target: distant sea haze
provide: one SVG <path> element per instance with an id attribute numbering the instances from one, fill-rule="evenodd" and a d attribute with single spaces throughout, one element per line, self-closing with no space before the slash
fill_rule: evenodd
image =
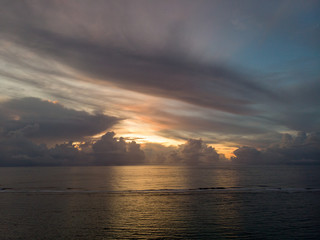
<path id="1" fill-rule="evenodd" d="M 320 209 L 320 185 L 319 166 L 225 166 L 203 167 L 159 166 L 108 166 L 104 167 L 30 167 L 0 168 L 0 201 L 1 207 L 0 230 L 0 239 L 166 239 L 224 239 L 228 238 L 251 239 L 319 239 Z"/>

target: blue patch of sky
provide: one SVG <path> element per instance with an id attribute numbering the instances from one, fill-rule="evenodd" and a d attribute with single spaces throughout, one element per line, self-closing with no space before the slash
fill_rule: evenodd
<path id="1" fill-rule="evenodd" d="M 239 64 L 249 70 L 255 70 L 263 73 L 267 73 L 281 71 L 295 71 L 298 69 L 308 68 L 309 74 L 318 75 L 320 72 L 319 64 L 320 60 L 320 53 L 319 49 L 316 49 L 304 44 L 298 44 L 287 39 L 280 39 L 276 36 L 269 36 L 262 42 L 258 40 L 251 42 L 244 47 L 233 54 L 232 61 L 239 65 Z"/>

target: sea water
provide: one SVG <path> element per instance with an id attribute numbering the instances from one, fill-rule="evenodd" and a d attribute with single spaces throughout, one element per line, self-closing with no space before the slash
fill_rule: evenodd
<path id="1" fill-rule="evenodd" d="M 100 166 L 98 167 L 52 167 L 0 168 L 0 239 L 172 239 L 227 239 L 231 238 L 248 239 L 320 239 L 320 166 L 222 166 L 200 167 L 162 166 Z"/>

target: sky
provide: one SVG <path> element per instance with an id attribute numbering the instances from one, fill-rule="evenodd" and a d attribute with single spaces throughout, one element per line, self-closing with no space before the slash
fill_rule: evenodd
<path id="1" fill-rule="evenodd" d="M 0 166 L 58 165 L 159 164 L 204 164 L 216 162 L 255 163 L 320 163 L 320 1 L 246 1 L 190 1 L 186 0 L 156 1 L 131 0 L 77 1 L 20 1 L 0 0 Z"/>

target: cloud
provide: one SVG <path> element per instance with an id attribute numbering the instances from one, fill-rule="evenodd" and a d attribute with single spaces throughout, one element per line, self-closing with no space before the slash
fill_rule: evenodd
<path id="1" fill-rule="evenodd" d="M 90 142 L 81 144 L 83 151 L 80 151 L 74 146 L 72 141 L 82 141 L 93 135 L 97 134 L 106 130 L 118 122 L 118 118 L 109 116 L 102 114 L 89 114 L 88 112 L 69 109 L 58 103 L 29 97 L 29 98 L 12 99 L 0 103 L 0 166 L 49 166 L 72 165 L 92 165 L 94 160 L 90 152 L 85 150 L 91 148 Z M 44 143 L 52 145 L 58 142 L 65 142 L 49 148 Z"/>
<path id="2" fill-rule="evenodd" d="M 121 123 L 117 125 L 116 132 L 143 135 L 143 132 L 175 139 L 196 139 L 200 137 L 206 142 L 226 144 L 233 147 L 247 145 L 252 148 L 263 149 L 279 139 L 281 132 L 294 130 L 309 132 L 320 131 L 319 58 L 319 2 L 284 1 L 265 3 L 250 1 L 243 3 L 236 1 L 221 2 L 213 1 L 93 1 L 69 1 L 61 6 L 61 1 L 5 1 L 0 2 L 0 77 L 1 85 L 0 94 L 5 97 L 34 96 L 44 99 L 57 99 L 66 106 L 84 111 L 68 109 L 58 104 L 27 99 L 22 100 L 37 109 L 28 111 L 32 116 L 22 110 L 30 108 L 17 100 L 20 107 L 11 100 L 6 104 L 1 103 L 0 122 L 3 134 L 10 137 L 21 135 L 38 143 L 45 142 L 50 143 L 79 140 L 110 128 L 121 120 L 104 114 L 90 114 L 98 109 L 129 120 L 130 124 Z M 135 124 L 137 131 L 130 129 Z"/>
<path id="3" fill-rule="evenodd" d="M 126 142 L 123 138 L 115 139 L 115 132 L 109 132 L 104 135 L 96 142 L 92 145 L 93 153 L 95 157 L 95 164 L 100 165 L 132 165 L 143 164 L 145 159 L 144 152 L 140 149 L 140 145 L 135 142 L 136 141 Z"/>
<path id="4" fill-rule="evenodd" d="M 9 166 L 13 167 L 18 166 L 82 166 L 93 165 L 94 160 L 91 155 L 84 152 L 80 151 L 73 146 L 72 142 L 69 142 L 61 144 L 57 144 L 55 147 L 49 148 L 44 144 L 36 144 L 26 138 L 22 136 L 13 136 L 9 138 L 1 138 L 0 141 L 0 166 Z"/>
<path id="5" fill-rule="evenodd" d="M 147 161 L 151 164 L 171 164 L 173 163 L 169 162 L 169 157 L 172 153 L 177 151 L 179 149 L 175 146 L 165 146 L 161 144 L 155 143 L 147 143 L 143 145 L 143 148 L 142 148 L 145 153 Z"/>
<path id="6" fill-rule="evenodd" d="M 197 165 L 213 164 L 225 159 L 217 153 L 215 149 L 205 144 L 202 140 L 190 139 L 184 144 L 177 147 L 171 146 L 167 147 L 160 144 L 149 143 L 141 150 L 141 146 L 134 141 L 125 141 L 123 137 L 116 138 L 114 132 L 108 132 L 95 142 L 66 142 L 61 144 L 57 144 L 53 147 L 49 148 L 44 144 L 36 144 L 22 135 L 12 135 L 8 137 L 0 136 L 0 166 L 61 166 L 114 165 L 128 165 L 151 164 Z"/>
<path id="7" fill-rule="evenodd" d="M 52 10 L 41 4 L 36 5 L 27 3 L 21 4 L 6 4 L 7 12 L 16 12 L 15 16 L 9 15 L 5 12 L 2 17 L 3 39 L 15 43 L 41 55 L 46 59 L 54 59 L 94 79 L 111 83 L 119 87 L 135 91 L 178 100 L 200 106 L 244 115 L 255 112 L 254 106 L 256 101 L 267 98 L 271 100 L 277 97 L 264 86 L 255 82 L 244 74 L 221 63 L 209 63 L 199 60 L 197 56 L 190 52 L 193 46 L 188 46 L 189 41 L 184 30 L 184 13 L 190 11 L 194 5 L 190 2 L 188 7 L 181 9 L 164 4 L 155 4 L 164 9 L 170 10 L 174 9 L 181 13 L 178 18 L 170 17 L 169 21 L 164 17 L 160 17 L 152 4 L 138 4 L 145 10 L 155 14 L 146 17 L 156 16 L 147 26 L 137 24 L 145 22 L 138 14 L 145 13 L 129 3 L 109 4 L 101 2 L 93 4 L 84 1 L 79 4 L 72 6 L 67 5 L 62 10 L 56 2 L 51 3 Z M 89 14 L 100 13 L 101 3 L 109 14 L 105 13 L 98 18 L 95 26 L 91 25 L 88 20 Z M 69 15 L 75 14 L 75 7 L 78 11 L 78 20 L 61 25 L 59 19 Z M 164 42 L 159 43 L 148 33 L 147 29 L 158 29 L 157 33 L 161 35 Z M 112 10 L 128 15 L 133 14 L 134 18 L 124 19 L 112 14 Z M 87 31 L 93 34 L 94 38 L 82 34 Z M 159 22 L 167 25 L 163 29 L 156 20 L 159 16 Z M 202 15 L 198 11 L 195 15 Z M 75 34 L 69 34 L 70 30 Z M 107 23 L 112 21 L 113 25 Z"/>
<path id="8" fill-rule="evenodd" d="M 23 166 L 46 165 L 51 165 L 50 163 L 47 146 L 42 144 L 43 145 L 38 145 L 25 138 L 21 136 L 6 137 L 0 136 L 0 166 Z"/>
<path id="9" fill-rule="evenodd" d="M 57 144 L 53 147 L 49 148 L 44 144 L 36 144 L 22 135 L 12 135 L 8 137 L 0 136 L 0 166 L 73 166 L 104 165 L 134 165 L 146 163 L 144 152 L 140 149 L 140 145 L 133 141 L 127 142 L 122 138 L 117 139 L 114 132 L 108 132 L 95 142 L 66 142 L 61 144 Z"/>
<path id="10" fill-rule="evenodd" d="M 244 146 L 239 148 L 233 152 L 236 157 L 231 159 L 236 163 L 253 163 L 258 162 L 260 158 L 261 152 L 256 149 L 252 147 L 248 147 Z"/>
<path id="11" fill-rule="evenodd" d="M 180 162 L 180 161 L 185 164 L 191 165 L 195 165 L 203 163 L 206 164 L 214 163 L 218 161 L 219 161 L 219 155 L 216 151 L 215 149 L 210 146 L 207 146 L 200 138 L 199 140 L 193 139 L 189 139 L 186 144 L 181 145 L 179 151 L 175 153 L 171 154 L 172 160 L 175 162 Z"/>
<path id="12" fill-rule="evenodd" d="M 282 105 L 274 107 L 279 111 L 278 116 L 274 119 L 277 119 L 279 123 L 285 125 L 289 128 L 298 131 L 304 131 L 309 132 L 316 131 L 320 131 L 320 110 L 319 106 L 320 98 L 319 94 L 320 86 L 320 82 L 319 77 L 318 73 L 316 78 L 311 80 L 307 80 L 303 83 L 295 84 L 291 87 L 291 91 L 287 92 L 286 98 L 287 104 L 284 106 Z"/>
<path id="13" fill-rule="evenodd" d="M 218 154 L 216 150 L 212 147 L 207 145 L 200 139 L 188 139 L 186 143 L 181 145 L 177 147 L 172 146 L 166 147 L 160 144 L 148 144 L 143 148 L 146 154 L 147 158 L 150 163 L 157 164 L 162 164 L 185 165 L 200 165 L 213 164 L 219 162 L 219 160 L 224 160 L 224 158 Z"/>
<path id="14" fill-rule="evenodd" d="M 68 166 L 109 165 L 128 165 L 151 164 L 192 165 L 208 165 L 218 163 L 226 163 L 226 158 L 212 147 L 207 145 L 200 139 L 190 139 L 184 144 L 177 146 L 164 146 L 160 144 L 150 143 L 144 145 L 143 148 L 134 141 L 128 142 L 121 137 L 116 139 L 114 132 L 108 132 L 97 141 L 79 142 L 66 142 L 61 144 L 57 144 L 53 147 L 49 148 L 44 144 L 36 144 L 22 135 L 17 134 L 5 137 L 1 134 L 0 141 L 0 166 Z M 233 164 L 320 164 L 320 132 L 306 134 L 300 131 L 295 137 L 285 133 L 280 143 L 274 144 L 267 148 L 259 150 L 253 147 L 241 147 L 234 151 L 235 157 L 231 158 Z"/>
<path id="15" fill-rule="evenodd" d="M 298 134 L 294 137 L 289 134 L 284 134 L 282 140 L 279 144 L 274 144 L 269 147 L 265 149 L 261 150 L 251 147 L 241 147 L 234 151 L 235 157 L 231 158 L 234 163 L 249 164 L 320 164 L 320 133 L 318 132 L 309 133 L 308 135 L 304 132 L 298 132 Z"/>
<path id="16" fill-rule="evenodd" d="M 48 154 L 51 160 L 51 164 L 54 165 L 67 165 L 71 166 L 88 165 L 94 165 L 94 160 L 91 154 L 85 151 L 81 151 L 77 148 L 75 146 L 72 142 L 68 142 L 61 144 L 57 144 L 52 148 L 48 150 Z M 83 147 L 82 145 L 87 145 L 87 143 L 84 143 L 79 146 Z"/>
<path id="17" fill-rule="evenodd" d="M 29 98 L 13 99 L 0 103 L 0 122 L 2 129 L 2 134 L 6 136 L 17 135 L 21 135 L 27 138 L 41 142 L 51 142 L 75 140 L 79 141 L 85 138 L 85 137 L 94 135 L 104 131 L 118 122 L 118 118 L 109 116 L 102 114 L 90 114 L 84 111 L 79 111 L 66 108 L 61 104 L 30 97 Z"/>

